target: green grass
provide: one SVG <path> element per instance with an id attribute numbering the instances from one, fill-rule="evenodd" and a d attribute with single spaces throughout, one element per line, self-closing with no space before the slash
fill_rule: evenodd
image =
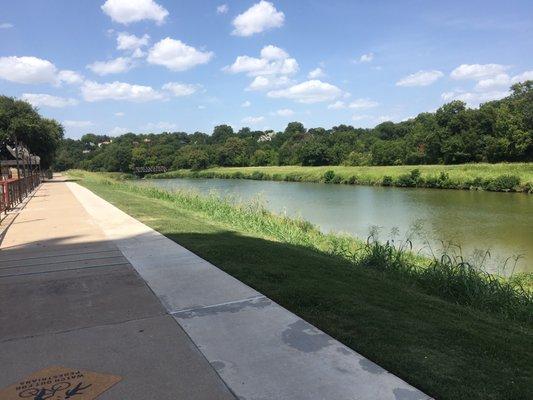
<path id="1" fill-rule="evenodd" d="M 486 312 L 477 307 L 460 305 L 433 295 L 418 283 L 400 277 L 390 268 L 367 268 L 350 260 L 350 251 L 362 244 L 351 239 L 320 234 L 308 223 L 278 217 L 249 205 L 238 207 L 185 193 L 170 193 L 155 189 L 136 187 L 102 178 L 95 174 L 76 172 L 79 182 L 125 211 L 286 307 L 347 345 L 434 397 L 440 399 L 530 399 L 533 370 L 533 337 L 531 321 L 505 318 L 500 313 Z M 387 260 L 387 255 L 374 254 L 371 247 L 358 260 Z M 373 249 L 380 252 L 391 250 L 381 246 Z M 396 257 L 392 251 L 389 263 Z"/>
<path id="2" fill-rule="evenodd" d="M 512 191 L 533 192 L 533 163 L 513 163 L 487 164 L 478 164 L 401 166 L 331 166 L 313 167 L 291 166 L 259 167 L 221 167 L 198 171 L 184 170 L 171 171 L 163 174 L 157 174 L 151 177 L 156 178 L 195 177 L 218 178 L 232 178 L 266 180 L 275 180 L 305 182 L 319 182 L 370 185 L 381 185 L 411 187 L 420 187 L 501 191 Z M 419 176 L 413 176 L 412 170 L 419 170 Z"/>

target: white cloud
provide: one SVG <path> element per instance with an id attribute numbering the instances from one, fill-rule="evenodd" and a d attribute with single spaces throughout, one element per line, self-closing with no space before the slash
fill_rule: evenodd
<path id="1" fill-rule="evenodd" d="M 238 56 L 232 65 L 224 67 L 223 70 L 230 73 L 244 73 L 254 78 L 246 90 L 266 90 L 294 84 L 290 77 L 300 70 L 298 64 L 294 58 L 290 58 L 288 53 L 284 50 L 271 44 L 262 48 L 260 58 L 252 57 L 246 55 L 242 56 Z"/>
<path id="2" fill-rule="evenodd" d="M 489 78 L 482 79 L 477 82 L 475 89 L 479 91 L 487 91 L 492 89 L 510 86 L 511 82 L 511 78 L 506 73 L 502 73 Z"/>
<path id="3" fill-rule="evenodd" d="M 511 92 L 504 90 L 492 90 L 484 92 L 472 92 L 462 91 L 456 90 L 458 91 L 444 92 L 441 96 L 442 99 L 447 102 L 454 100 L 459 100 L 464 102 L 471 107 L 475 107 L 482 103 L 503 98 L 509 95 Z"/>
<path id="4" fill-rule="evenodd" d="M 307 77 L 310 79 L 315 79 L 320 78 L 325 76 L 325 72 L 321 69 L 323 68 L 317 68 L 309 72 Z"/>
<path id="5" fill-rule="evenodd" d="M 360 56 L 359 61 L 361 63 L 367 63 L 373 61 L 374 57 L 374 55 L 371 51 L 370 53 L 364 54 Z"/>
<path id="6" fill-rule="evenodd" d="M 94 125 L 92 121 L 82 120 L 64 120 L 63 122 L 62 120 L 62 125 L 68 128 L 86 128 L 90 127 Z"/>
<path id="7" fill-rule="evenodd" d="M 293 83 L 293 82 L 289 77 L 285 76 L 258 76 L 254 78 L 254 79 L 246 89 L 251 91 L 258 90 L 266 90 L 280 87 L 287 86 Z"/>
<path id="8" fill-rule="evenodd" d="M 206 108 L 205 105 L 198 105 L 198 107 L 196 108 L 201 109 L 205 109 Z"/>
<path id="9" fill-rule="evenodd" d="M 144 58 L 147 54 L 146 52 L 139 48 L 137 49 L 135 49 L 131 55 L 134 58 Z"/>
<path id="10" fill-rule="evenodd" d="M 277 10 L 271 2 L 262 0 L 243 13 L 237 16 L 233 21 L 234 30 L 231 34 L 239 36 L 250 36 L 254 34 L 259 33 L 272 28 L 280 27 L 283 25 L 285 16 L 283 12 Z"/>
<path id="11" fill-rule="evenodd" d="M 111 136 L 118 136 L 126 133 L 130 131 L 129 129 L 122 127 L 115 127 L 109 131 L 108 134 Z"/>
<path id="12" fill-rule="evenodd" d="M 489 78 L 504 73 L 509 67 L 504 65 L 498 64 L 462 64 L 451 72 L 450 76 L 454 79 L 460 80 L 465 79 L 480 80 L 485 78 Z"/>
<path id="13" fill-rule="evenodd" d="M 493 93 L 501 92 L 505 89 L 508 89 L 512 84 L 525 81 L 529 79 L 533 79 L 533 71 L 526 71 L 522 73 L 512 77 L 506 73 L 502 73 L 478 80 L 474 88 L 475 91 L 484 93 L 489 92 L 495 92 Z"/>
<path id="14" fill-rule="evenodd" d="M 117 112 L 113 114 L 118 117 L 122 117 L 126 114 L 123 112 Z"/>
<path id="15" fill-rule="evenodd" d="M 251 106 L 251 102 L 247 100 L 248 101 L 244 101 L 241 105 L 241 107 L 246 108 L 246 107 L 250 107 Z"/>
<path id="16" fill-rule="evenodd" d="M 57 80 L 58 78 L 59 82 L 63 82 L 69 84 L 79 84 L 83 82 L 84 78 L 82 75 L 74 71 L 70 70 L 61 70 L 57 75 Z"/>
<path id="17" fill-rule="evenodd" d="M 131 34 L 126 33 L 128 32 L 120 32 L 117 37 L 117 50 L 127 50 L 134 51 L 139 49 L 142 47 L 147 46 L 150 38 L 149 34 L 145 34 L 141 37 Z"/>
<path id="18" fill-rule="evenodd" d="M 328 105 L 327 108 L 330 109 L 342 109 L 346 108 L 346 104 L 342 101 L 339 100 L 334 103 Z"/>
<path id="19" fill-rule="evenodd" d="M 29 56 L 20 57 L 12 56 L 10 57 L 0 57 L 0 79 L 4 79 L 13 82 L 27 84 L 39 84 L 48 83 L 58 85 L 62 83 L 73 84 L 79 84 L 84 80 L 83 76 L 76 72 L 71 70 L 64 70 L 58 71 L 55 65 L 49 61 L 35 57 Z"/>
<path id="20" fill-rule="evenodd" d="M 193 94 L 198 91 L 199 87 L 198 85 L 191 84 L 187 84 L 176 82 L 168 82 L 162 86 L 162 89 L 171 92 L 173 96 L 178 97 L 188 96 Z"/>
<path id="21" fill-rule="evenodd" d="M 396 86 L 412 87 L 415 86 L 426 86 L 430 85 L 439 79 L 444 75 L 441 71 L 435 70 L 431 70 L 429 71 L 419 71 L 415 73 L 409 75 L 399 80 L 396 84 Z"/>
<path id="22" fill-rule="evenodd" d="M 9 29 L 14 27 L 14 25 L 10 23 L 4 22 L 5 23 L 0 23 L 0 29 Z"/>
<path id="23" fill-rule="evenodd" d="M 276 115 L 284 117 L 288 117 L 293 115 L 294 113 L 295 112 L 291 109 L 284 108 L 286 109 L 280 109 L 275 112 Z"/>
<path id="24" fill-rule="evenodd" d="M 355 114 L 357 115 L 353 115 L 351 119 L 354 121 L 358 121 L 367 119 L 371 118 L 367 115 L 359 115 Z"/>
<path id="25" fill-rule="evenodd" d="M 348 104 L 343 101 L 337 101 L 334 103 L 328 105 L 327 109 L 344 109 L 348 108 L 357 109 L 365 109 L 377 107 L 379 103 L 375 101 L 368 99 L 360 98 L 354 100 Z"/>
<path id="26" fill-rule="evenodd" d="M 222 70 L 232 73 L 245 73 L 250 76 L 271 75 L 292 75 L 299 71 L 299 67 L 297 62 L 294 58 L 290 58 L 284 50 L 274 46 L 270 45 L 265 47 L 261 51 L 261 58 L 251 57 L 246 55 L 242 56 L 238 56 L 231 66 L 227 66 Z"/>
<path id="27" fill-rule="evenodd" d="M 174 123 L 162 121 L 154 123 L 149 123 L 141 127 L 140 129 L 146 131 L 173 131 L 177 129 L 178 125 L 175 123 Z"/>
<path id="28" fill-rule="evenodd" d="M 78 104 L 78 102 L 76 99 L 70 98 L 59 97 L 47 94 L 25 93 L 22 95 L 22 99 L 37 107 L 45 106 L 48 107 L 61 108 L 66 106 L 70 106 Z"/>
<path id="29" fill-rule="evenodd" d="M 350 108 L 357 109 L 364 109 L 378 107 L 379 103 L 375 101 L 367 99 L 364 99 L 360 98 L 362 99 L 357 99 L 350 103 L 348 107 Z"/>
<path id="30" fill-rule="evenodd" d="M 218 5 L 216 10 L 218 14 L 226 14 L 229 10 L 229 6 L 227 4 Z"/>
<path id="31" fill-rule="evenodd" d="M 508 67 L 503 65 L 495 64 L 486 64 L 482 65 L 476 64 L 471 65 L 463 65 L 455 69 L 452 74 L 455 79 L 469 79 L 478 81 L 472 90 L 458 89 L 442 93 L 441 98 L 447 102 L 454 100 L 459 100 L 464 102 L 471 107 L 476 107 L 480 104 L 490 101 L 501 99 L 510 95 L 509 87 L 515 83 L 524 81 L 529 79 L 533 79 L 533 71 L 526 71 L 515 76 L 511 76 L 504 72 Z"/>
<path id="32" fill-rule="evenodd" d="M 130 58 L 124 57 L 119 57 L 114 59 L 106 61 L 98 61 L 86 66 L 95 73 L 102 76 L 105 75 L 125 72 L 129 70 L 133 67 L 133 62 Z"/>
<path id="33" fill-rule="evenodd" d="M 260 51 L 261 58 L 268 60 L 281 60 L 285 59 L 289 57 L 288 53 L 282 49 L 276 46 L 271 45 L 267 45 Z"/>
<path id="34" fill-rule="evenodd" d="M 92 102 L 107 100 L 119 100 L 137 102 L 142 102 L 162 99 L 163 95 L 149 86 L 136 85 L 117 81 L 110 83 L 105 83 L 101 84 L 93 81 L 85 81 L 81 88 L 83 98 L 87 101 Z"/>
<path id="35" fill-rule="evenodd" d="M 250 117 L 243 118 L 241 122 L 247 124 L 254 125 L 262 122 L 263 120 L 264 122 L 264 117 L 262 116 L 252 117 L 254 116 L 248 116 Z"/>
<path id="36" fill-rule="evenodd" d="M 27 56 L 19 57 L 12 56 L 8 57 L 0 57 L 0 78 L 13 82 L 27 84 L 53 83 L 57 82 L 56 74 L 57 70 L 55 66 L 49 61 L 35 57 Z"/>
<path id="37" fill-rule="evenodd" d="M 172 39 L 167 37 L 154 45 L 149 51 L 147 61 L 152 64 L 162 65 L 174 71 L 185 71 L 197 65 L 208 63 L 214 55 L 212 52 L 205 52 L 198 50 L 193 47 L 186 44 L 179 40 Z"/>
<path id="38" fill-rule="evenodd" d="M 247 56 L 238 56 L 232 65 L 224 68 L 225 71 L 233 73 L 240 73 L 257 74 L 257 71 L 263 71 L 266 67 L 268 63 L 268 60 L 264 59 Z"/>
<path id="39" fill-rule="evenodd" d="M 124 24 L 127 24 L 144 20 L 152 20 L 159 24 L 163 23 L 169 13 L 166 9 L 152 0 L 107 0 L 101 7 L 104 13 L 111 17 L 113 21 Z"/>
<path id="40" fill-rule="evenodd" d="M 511 79 L 511 83 L 516 83 L 523 82 L 529 80 L 533 80 L 533 70 L 529 70 L 531 71 L 526 71 L 520 74 L 515 76 Z"/>
<path id="41" fill-rule="evenodd" d="M 343 94 L 342 90 L 331 84 L 317 80 L 309 80 L 284 89 L 276 90 L 268 92 L 268 96 L 274 98 L 285 98 L 304 103 L 313 103 L 327 101 L 332 101 L 339 97 Z"/>
<path id="42" fill-rule="evenodd" d="M 254 78 L 254 79 L 247 88 L 247 90 L 264 90 L 269 89 L 273 87 L 273 82 L 270 81 L 272 80 L 268 78 L 263 76 L 259 76 Z"/>

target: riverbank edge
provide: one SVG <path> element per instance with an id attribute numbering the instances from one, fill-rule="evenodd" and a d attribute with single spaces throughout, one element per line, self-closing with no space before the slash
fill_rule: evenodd
<path id="1" fill-rule="evenodd" d="M 104 184 L 113 185 L 129 191 L 178 203 L 182 207 L 195 212 L 202 212 L 204 216 L 248 232 L 265 235 L 279 241 L 309 248 L 328 255 L 341 257 L 357 267 L 370 267 L 390 274 L 396 279 L 403 279 L 417 285 L 429 294 L 437 296 L 445 300 L 496 313 L 524 321 L 533 322 L 529 312 L 533 311 L 533 273 L 518 273 L 508 278 L 483 272 L 479 266 L 470 265 L 460 254 L 446 253 L 439 258 L 428 258 L 410 251 L 410 238 L 402 241 L 399 237 L 385 243 L 378 240 L 379 233 L 373 233 L 365 241 L 350 235 L 335 233 L 324 233 L 310 222 L 279 215 L 269 211 L 261 203 L 253 202 L 235 204 L 234 200 L 222 198 L 216 194 L 202 195 L 194 191 L 182 190 L 172 191 L 151 187 L 141 187 L 117 180 L 108 174 L 102 175 L 91 173 L 72 171 L 71 175 L 77 174 L 87 179 L 99 180 Z"/>
<path id="2" fill-rule="evenodd" d="M 522 398 L 527 392 L 528 353 L 519 350 L 528 348 L 531 337 L 531 327 L 517 327 L 513 321 L 500 320 L 479 311 L 440 300 L 420 293 L 410 285 L 388 279 L 380 272 L 340 267 L 342 274 L 349 274 L 340 279 L 337 285 L 357 285 L 346 294 L 341 286 L 331 291 L 331 275 L 339 273 L 337 257 L 332 255 L 326 258 L 315 250 L 302 248 L 295 263 L 302 265 L 314 258 L 319 258 L 319 265 L 310 265 L 299 269 L 305 274 L 297 279 L 298 287 L 292 287 L 283 279 L 291 279 L 294 269 L 289 260 L 284 260 L 285 253 L 277 253 L 272 268 L 262 274 L 260 263 L 273 252 L 265 246 L 273 246 L 273 242 L 265 242 L 257 249 L 266 253 L 244 255 L 237 251 L 227 251 L 220 239 L 246 244 L 246 229 L 237 229 L 245 236 L 238 238 L 226 233 L 222 236 L 200 235 L 183 220 L 183 214 L 192 216 L 203 227 L 203 219 L 207 225 L 210 219 L 200 212 L 192 212 L 171 197 L 173 193 L 136 188 L 101 177 L 93 180 L 86 172 L 72 176 L 80 179 L 80 183 L 140 220 L 210 261 L 232 275 L 269 295 L 281 304 L 308 320 L 349 346 L 387 367 L 409 382 L 418 384 L 436 398 L 473 399 Z M 312 286 L 318 292 L 305 299 L 301 292 L 315 273 L 324 274 L 318 286 Z M 376 296 L 386 298 L 394 304 L 388 311 L 376 302 Z M 188 240 L 178 234 L 171 235 L 173 222 L 175 228 L 193 232 Z M 356 320 L 344 319 L 351 311 L 365 314 Z M 385 286 L 368 287 L 368 278 L 381 282 Z M 363 302 L 353 309 L 353 297 L 363 297 Z M 386 325 L 376 331 L 372 324 L 381 321 Z M 404 355 L 399 348 L 412 350 L 416 354 Z M 331 299 L 322 298 L 319 292 L 325 290 Z M 239 269 L 242 263 L 249 265 L 245 272 Z M 409 336 L 415 335 L 417 341 L 409 344 Z M 258 256 L 251 263 L 244 258 Z M 474 369 L 468 377 L 462 372 Z M 500 340 L 505 340 L 501 347 L 495 344 Z M 347 303 L 343 306 L 336 303 L 340 300 Z M 418 296 L 414 302 L 409 296 Z"/>
<path id="3" fill-rule="evenodd" d="M 145 175 L 149 179 L 201 178 L 240 179 L 338 184 L 414 188 L 451 189 L 460 190 L 480 190 L 496 192 L 518 192 L 533 194 L 533 163 L 518 163 L 516 164 L 481 164 L 414 166 L 368 167 L 325 166 L 317 167 L 288 166 L 278 167 L 216 167 L 203 170 L 175 170 L 164 173 Z M 482 169 L 481 173 L 476 169 Z"/>

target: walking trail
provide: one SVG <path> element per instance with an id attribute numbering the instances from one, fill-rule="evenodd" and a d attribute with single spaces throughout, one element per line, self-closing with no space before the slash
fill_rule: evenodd
<path id="1" fill-rule="evenodd" d="M 120 376 L 122 380 L 100 395 L 98 399 L 236 399 L 257 400 L 278 399 L 377 400 L 423 400 L 429 397 L 332 338 L 256 291 L 138 221 L 74 182 L 67 182 L 57 179 L 43 184 L 12 221 L 0 245 L 0 390 L 44 368 L 58 366 Z"/>

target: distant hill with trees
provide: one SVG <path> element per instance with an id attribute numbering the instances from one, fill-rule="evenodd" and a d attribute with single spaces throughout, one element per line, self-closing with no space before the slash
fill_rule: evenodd
<path id="1" fill-rule="evenodd" d="M 290 122 L 283 132 L 259 131 L 243 128 L 236 133 L 229 125 L 217 125 L 211 135 L 204 133 L 166 132 L 159 134 L 138 134 L 128 133 L 115 138 L 87 133 L 80 140 L 66 139 L 62 140 L 55 165 L 59 169 L 80 168 L 95 171 L 130 171 L 135 167 L 157 166 L 161 165 L 171 169 L 202 169 L 212 166 L 245 166 L 290 165 L 318 166 L 325 165 L 384 165 L 453 164 L 473 162 L 533 162 L 533 80 L 512 85 L 510 96 L 503 99 L 488 102 L 475 109 L 468 108 L 464 102 L 453 101 L 442 106 L 434 113 L 422 113 L 414 118 L 398 123 L 384 122 L 371 129 L 356 128 L 348 125 L 339 125 L 330 129 L 318 128 L 306 129 L 300 122 Z"/>

